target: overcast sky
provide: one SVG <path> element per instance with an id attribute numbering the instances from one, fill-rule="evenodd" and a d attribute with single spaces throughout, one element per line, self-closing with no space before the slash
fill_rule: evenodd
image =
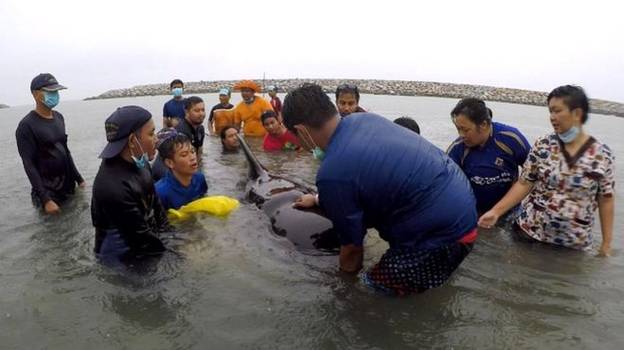
<path id="1" fill-rule="evenodd" d="M 431 1 L 424 3 L 406 0 L 360 1 L 331 0 L 297 1 L 212 1 L 106 0 L 102 1 L 36 0 L 0 0 L 0 103 L 15 105 L 32 103 L 28 84 L 39 72 L 51 72 L 69 89 L 62 93 L 62 99 L 79 99 L 113 89 L 142 84 L 168 82 L 176 77 L 186 81 L 256 78 L 266 73 L 267 78 L 356 78 L 416 80 L 479 84 L 547 91 L 566 82 L 582 85 L 592 97 L 624 102 L 624 11 L 617 1 Z"/>

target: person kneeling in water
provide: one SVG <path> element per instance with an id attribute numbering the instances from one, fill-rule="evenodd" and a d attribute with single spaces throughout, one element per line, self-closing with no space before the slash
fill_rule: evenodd
<path id="1" fill-rule="evenodd" d="M 207 185 L 205 177 L 198 170 L 198 163 L 195 151 L 190 139 L 183 134 L 172 132 L 168 138 L 162 139 L 158 148 L 159 156 L 170 171 L 160 180 L 155 185 L 156 190 L 164 209 L 177 209 L 184 205 L 205 195 L 207 191 Z"/>
<path id="2" fill-rule="evenodd" d="M 161 204 L 156 194 L 148 161 L 155 157 L 155 126 L 151 114 L 146 110 L 137 106 L 126 106 L 117 109 L 105 122 L 105 126 L 108 143 L 100 155 L 102 162 L 94 181 L 91 207 L 92 221 L 95 228 L 95 252 L 103 264 L 128 263 L 149 256 L 158 255 L 166 250 L 160 238 L 161 234 L 172 230 Z"/>
<path id="3" fill-rule="evenodd" d="M 420 292 L 440 286 L 447 280 L 470 252 L 477 237 L 477 222 L 476 203 L 469 183 L 459 167 L 438 148 L 413 132 L 395 125 L 383 117 L 370 113 L 362 113 L 341 119 L 336 108 L 319 85 L 306 84 L 286 95 L 282 111 L 285 126 L 296 134 L 302 146 L 322 161 L 316 177 L 318 197 L 306 193 L 293 204 L 298 208 L 319 206 L 331 221 L 340 241 L 339 267 L 346 273 L 357 273 L 363 267 L 364 239 L 368 228 L 376 228 L 382 239 L 388 242 L 389 248 L 377 264 L 361 275 L 365 284 L 381 291 L 401 295 Z"/>

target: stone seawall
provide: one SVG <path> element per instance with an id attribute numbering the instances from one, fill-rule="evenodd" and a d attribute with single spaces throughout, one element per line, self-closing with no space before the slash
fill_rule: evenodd
<path id="1" fill-rule="evenodd" d="M 413 81 L 383 80 L 324 79 L 271 79 L 264 82 L 264 86 L 277 85 L 281 92 L 287 92 L 306 82 L 320 84 L 326 92 L 333 94 L 338 85 L 347 83 L 357 85 L 362 94 L 415 96 L 427 96 L 456 98 L 473 97 L 480 98 L 487 101 L 495 101 L 531 105 L 546 106 L 547 92 L 542 92 L 516 89 L 474 85 Z M 141 85 L 126 89 L 111 90 L 97 96 L 87 98 L 87 100 L 94 99 L 103 99 L 127 97 L 163 95 L 169 94 L 169 84 L 152 84 L 150 85 Z M 237 81 L 233 80 L 209 81 L 189 82 L 185 83 L 185 94 L 202 93 L 216 93 L 220 88 L 233 86 Z M 624 104 L 605 100 L 590 99 L 591 113 L 613 115 L 624 117 Z M 259 84 L 263 83 L 262 79 L 255 79 Z"/>

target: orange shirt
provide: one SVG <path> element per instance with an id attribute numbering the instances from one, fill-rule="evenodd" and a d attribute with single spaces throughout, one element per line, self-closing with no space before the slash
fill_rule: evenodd
<path id="1" fill-rule="evenodd" d="M 230 109 L 217 109 L 213 111 L 214 134 L 219 135 L 222 129 L 226 126 L 230 125 L 234 125 L 234 108 Z"/>
<path id="2" fill-rule="evenodd" d="M 269 102 L 261 97 L 260 96 L 256 96 L 253 103 L 248 104 L 243 101 L 236 106 L 234 110 L 234 123 L 237 124 L 243 123 L 243 131 L 246 136 L 264 136 L 266 133 L 261 121 L 261 117 L 262 113 L 269 110 L 273 110 Z"/>

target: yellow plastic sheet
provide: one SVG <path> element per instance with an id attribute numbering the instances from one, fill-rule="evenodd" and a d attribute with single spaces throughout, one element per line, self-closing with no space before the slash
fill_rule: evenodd
<path id="1" fill-rule="evenodd" d="M 170 221 L 183 221 L 189 219 L 194 213 L 206 213 L 217 216 L 223 217 L 229 214 L 239 206 L 239 202 L 235 199 L 225 196 L 208 196 L 196 200 L 187 204 L 176 210 L 174 209 L 169 209 L 167 214 Z"/>

